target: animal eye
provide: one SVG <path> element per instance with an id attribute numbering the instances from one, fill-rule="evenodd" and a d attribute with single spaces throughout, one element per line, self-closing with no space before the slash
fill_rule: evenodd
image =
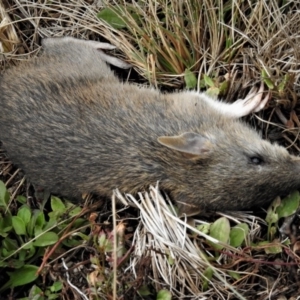
<path id="1" fill-rule="evenodd" d="M 250 160 L 251 164 L 260 165 L 264 163 L 263 159 L 259 157 L 255 156 L 254 157 L 250 157 Z"/>

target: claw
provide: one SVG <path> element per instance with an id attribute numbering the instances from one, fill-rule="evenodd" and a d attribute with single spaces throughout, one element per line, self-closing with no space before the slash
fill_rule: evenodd
<path id="1" fill-rule="evenodd" d="M 269 99 L 270 95 L 271 94 L 269 94 L 262 99 L 263 94 L 264 90 L 264 85 L 262 82 L 258 90 L 254 87 L 251 89 L 249 93 L 245 99 L 239 99 L 232 104 L 232 114 L 236 117 L 241 117 L 247 115 L 252 112 L 257 112 L 263 109 L 266 105 Z"/>

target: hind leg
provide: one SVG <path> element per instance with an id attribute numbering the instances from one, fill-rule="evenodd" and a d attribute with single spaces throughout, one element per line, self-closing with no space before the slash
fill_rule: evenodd
<path id="1" fill-rule="evenodd" d="M 247 115 L 253 112 L 257 112 L 263 109 L 266 105 L 269 99 L 269 93 L 263 98 L 264 88 L 263 82 L 259 89 L 252 88 L 250 92 L 245 99 L 239 99 L 232 103 L 226 103 L 212 98 L 204 94 L 202 94 L 201 100 L 206 101 L 209 105 L 222 114 L 231 118 L 239 118 Z"/>
<path id="2" fill-rule="evenodd" d="M 232 114 L 234 114 L 237 118 L 245 116 L 252 112 L 257 112 L 263 109 L 266 105 L 269 99 L 269 94 L 263 98 L 264 86 L 262 82 L 261 85 L 259 89 L 252 88 L 248 95 L 247 95 L 245 99 L 239 99 L 230 105 Z"/>
<path id="3" fill-rule="evenodd" d="M 42 45 L 46 53 L 50 55 L 64 54 L 66 56 L 74 54 L 74 52 L 79 52 L 83 56 L 87 55 L 91 57 L 91 49 L 95 49 L 99 51 L 97 51 L 97 55 L 104 61 L 120 68 L 127 69 L 131 67 L 131 65 L 117 58 L 108 55 L 104 53 L 101 49 L 111 50 L 116 48 L 116 47 L 108 43 L 86 40 L 78 39 L 71 37 L 62 37 L 60 38 L 47 38 L 42 40 Z"/>

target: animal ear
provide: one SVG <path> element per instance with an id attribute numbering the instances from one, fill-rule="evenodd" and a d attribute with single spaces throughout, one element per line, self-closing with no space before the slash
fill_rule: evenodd
<path id="1" fill-rule="evenodd" d="M 182 153 L 191 158 L 195 158 L 200 157 L 208 153 L 212 150 L 212 145 L 209 139 L 205 137 L 200 134 L 190 132 L 186 132 L 178 136 L 162 136 L 158 138 L 158 142 L 163 145 L 171 149 L 176 150 Z"/>

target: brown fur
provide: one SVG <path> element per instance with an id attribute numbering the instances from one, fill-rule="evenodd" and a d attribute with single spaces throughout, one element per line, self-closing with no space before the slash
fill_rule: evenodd
<path id="1" fill-rule="evenodd" d="M 198 210 L 228 210 L 245 209 L 270 202 L 278 195 L 300 187 L 299 173 L 300 169 L 298 159 L 290 155 L 284 148 L 262 140 L 256 132 L 240 121 L 222 114 L 201 100 L 201 94 L 185 92 L 164 95 L 157 90 L 119 82 L 110 69 L 101 59 L 97 50 L 83 43 L 77 44 L 71 40 L 48 44 L 46 39 L 44 54 L 38 58 L 6 71 L 0 79 L 0 139 L 10 158 L 23 169 L 32 183 L 45 188 L 58 195 L 80 200 L 82 194 L 91 192 L 110 197 L 113 189 L 119 188 L 121 192 L 136 193 L 159 181 L 161 189 L 166 191 L 179 204 L 181 211 L 192 214 Z M 175 150 L 158 142 L 160 136 L 177 136 L 187 132 L 195 133 L 207 140 L 205 152 L 195 155 Z M 260 158 L 259 164 L 255 158 Z"/>

